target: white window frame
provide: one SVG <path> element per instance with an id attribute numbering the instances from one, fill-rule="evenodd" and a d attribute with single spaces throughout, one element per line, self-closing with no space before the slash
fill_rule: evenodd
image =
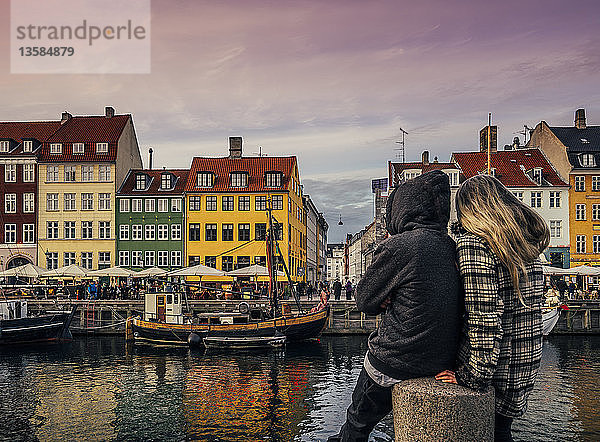
<path id="1" fill-rule="evenodd" d="M 5 224 L 4 241 L 4 242 L 8 244 L 12 244 L 17 242 L 17 232 L 16 234 L 17 229 L 16 224 L 15 224 L 9 223 L 11 224 Z"/>
<path id="2" fill-rule="evenodd" d="M 81 194 L 81 210 L 83 211 L 87 211 L 94 210 L 94 194 L 92 193 L 87 193 L 87 192 Z"/>
<path id="3" fill-rule="evenodd" d="M 160 212 L 168 212 L 169 210 L 169 200 L 165 198 L 160 198 L 159 200 L 158 198 L 157 211 Z"/>
<path id="4" fill-rule="evenodd" d="M 141 251 L 131 251 L 131 266 L 134 267 L 142 267 L 144 266 L 143 257 L 143 252 Z"/>
<path id="5" fill-rule="evenodd" d="M 96 153 L 99 154 L 107 154 L 109 149 L 109 143 L 105 142 L 100 142 L 96 143 Z"/>
<path id="6" fill-rule="evenodd" d="M 542 192 L 540 191 L 531 191 L 530 196 L 531 199 L 530 204 L 532 208 L 541 208 L 542 206 Z"/>
<path id="7" fill-rule="evenodd" d="M 582 167 L 595 167 L 596 165 L 595 158 L 593 154 L 587 153 L 581 153 L 579 157 L 580 163 Z"/>
<path id="8" fill-rule="evenodd" d="M 72 165 L 66 165 L 63 167 L 64 177 L 64 182 L 75 182 L 76 180 L 76 166 Z"/>
<path id="9" fill-rule="evenodd" d="M 111 210 L 111 194 L 109 193 L 99 193 L 98 196 L 98 210 L 106 211 Z"/>
<path id="10" fill-rule="evenodd" d="M 83 143 L 73 143 L 72 148 L 73 154 L 76 155 L 83 155 L 85 152 L 85 144 Z"/>
<path id="11" fill-rule="evenodd" d="M 179 198 L 171 198 L 171 212 L 181 212 L 182 210 L 182 200 Z"/>
<path id="12" fill-rule="evenodd" d="M 600 176 L 594 175 L 596 176 L 592 176 L 592 191 L 600 191 Z"/>
<path id="13" fill-rule="evenodd" d="M 63 255 L 63 265 L 65 266 L 72 265 L 76 263 L 76 252 L 64 252 Z"/>
<path id="14" fill-rule="evenodd" d="M 8 194 L 5 194 L 5 213 L 16 213 L 17 211 L 16 193 L 12 193 Z"/>
<path id="15" fill-rule="evenodd" d="M 171 224 L 171 240 L 181 240 L 181 234 L 182 228 L 181 224 Z"/>
<path id="16" fill-rule="evenodd" d="M 579 192 L 580 191 L 585 191 L 585 176 L 581 176 L 579 175 L 574 177 L 574 190 Z"/>
<path id="17" fill-rule="evenodd" d="M 76 225 L 75 221 L 64 221 L 63 224 L 63 234 L 64 234 L 63 238 L 66 239 L 75 239 L 76 237 Z"/>
<path id="18" fill-rule="evenodd" d="M 144 265 L 147 267 L 151 267 L 155 266 L 155 251 L 145 251 L 144 258 Z"/>
<path id="19" fill-rule="evenodd" d="M 153 198 L 146 198 L 145 201 L 144 207 L 144 211 L 147 213 L 154 213 L 155 211 L 155 199 Z"/>
<path id="20" fill-rule="evenodd" d="M 130 212 L 130 200 L 127 198 L 121 198 L 119 201 L 119 208 L 121 213 L 126 213 Z"/>
<path id="21" fill-rule="evenodd" d="M 10 146 L 10 142 L 6 140 L 2 140 L 4 141 L 0 141 L 0 152 L 9 152 Z"/>
<path id="22" fill-rule="evenodd" d="M 600 204 L 592 204 L 592 220 L 596 221 L 600 220 Z"/>
<path id="23" fill-rule="evenodd" d="M 169 252 L 167 251 L 162 250 L 157 252 L 157 266 L 160 267 L 168 267 L 169 265 Z"/>
<path id="24" fill-rule="evenodd" d="M 34 182 L 35 180 L 35 164 L 24 164 L 23 167 L 23 182 Z"/>
<path id="25" fill-rule="evenodd" d="M 98 229 L 99 236 L 98 234 L 99 239 L 111 239 L 111 222 L 109 221 L 99 221 L 98 224 Z"/>
<path id="26" fill-rule="evenodd" d="M 47 228 L 47 232 L 46 230 L 47 235 L 47 239 L 58 239 L 59 237 L 59 230 L 58 221 L 48 221 L 46 222 Z"/>
<path id="27" fill-rule="evenodd" d="M 92 269 L 93 265 L 93 252 L 81 252 L 81 266 L 84 268 L 88 269 Z"/>
<path id="28" fill-rule="evenodd" d="M 50 154 L 62 154 L 62 144 L 60 143 L 51 143 L 50 146 Z"/>
<path id="29" fill-rule="evenodd" d="M 180 251 L 171 251 L 171 267 L 181 267 L 182 252 Z"/>
<path id="30" fill-rule="evenodd" d="M 157 229 L 157 240 L 168 240 L 169 238 L 169 225 L 167 224 L 158 224 Z"/>
<path id="31" fill-rule="evenodd" d="M 172 174 L 168 173 L 162 173 L 161 176 L 161 181 L 160 188 L 163 190 L 168 190 L 172 188 L 173 177 Z M 166 183 L 167 184 L 169 185 L 167 187 Z"/>
<path id="32" fill-rule="evenodd" d="M 98 262 L 99 266 L 102 265 L 106 265 L 110 266 L 111 262 L 110 261 L 110 254 L 112 254 L 108 251 L 101 251 L 103 252 L 98 252 L 98 257 L 99 255 Z"/>
<path id="33" fill-rule="evenodd" d="M 135 224 L 131 226 L 131 239 L 136 241 L 140 241 L 143 240 L 143 225 L 139 224 Z"/>
<path id="34" fill-rule="evenodd" d="M 76 193 L 65 193 L 64 196 L 64 211 L 75 211 L 76 209 Z"/>
<path id="35" fill-rule="evenodd" d="M 17 167 L 16 164 L 5 164 L 5 182 L 16 182 L 17 171 Z"/>
<path id="36" fill-rule="evenodd" d="M 46 181 L 49 182 L 59 182 L 59 166 L 49 165 L 46 169 Z"/>
<path id="37" fill-rule="evenodd" d="M 93 182 L 94 180 L 94 166 L 92 165 L 82 165 L 81 167 L 82 181 L 85 182 Z"/>
<path id="38" fill-rule="evenodd" d="M 24 140 L 23 143 L 23 152 L 32 152 L 33 150 L 33 141 L 31 140 Z"/>
<path id="39" fill-rule="evenodd" d="M 600 235 L 593 235 L 592 239 L 593 241 L 592 246 L 593 244 L 593 253 L 600 253 Z"/>
<path id="40" fill-rule="evenodd" d="M 559 191 L 550 191 L 549 194 L 549 207 L 552 208 L 560 208 L 561 206 L 561 192 Z"/>
<path id="41" fill-rule="evenodd" d="M 23 243 L 26 244 L 31 244 L 35 243 L 35 224 L 23 224 Z"/>
<path id="42" fill-rule="evenodd" d="M 586 204 L 576 204 L 575 207 L 575 217 L 576 221 L 585 221 L 586 219 L 586 212 L 587 212 L 586 208 Z"/>
<path id="43" fill-rule="evenodd" d="M 248 174 L 244 172 L 231 172 L 230 175 L 230 187 L 239 188 L 244 188 L 248 186 Z"/>
<path id="44" fill-rule="evenodd" d="M 99 165 L 99 181 L 104 182 L 111 182 L 112 178 L 111 177 L 111 166 L 109 165 Z"/>
<path id="45" fill-rule="evenodd" d="M 121 250 L 120 252 L 119 250 L 119 266 L 129 266 L 129 251 L 125 251 Z"/>
<path id="46" fill-rule="evenodd" d="M 196 187 L 213 187 L 214 183 L 214 177 L 213 173 L 209 172 L 198 172 L 197 177 L 197 183 Z"/>
<path id="47" fill-rule="evenodd" d="M 156 238 L 156 228 L 154 224 L 146 224 L 144 227 L 144 239 L 147 241 L 154 241 Z"/>
<path id="48" fill-rule="evenodd" d="M 57 193 L 47 193 L 46 196 L 46 210 L 49 211 L 58 211 L 59 209 L 59 194 Z"/>
<path id="49" fill-rule="evenodd" d="M 586 236 L 584 235 L 576 235 L 576 253 L 586 253 Z"/>
<path id="50" fill-rule="evenodd" d="M 129 225 L 125 224 L 121 224 L 119 228 L 119 239 L 124 241 L 129 240 L 130 236 L 129 237 L 130 229 Z"/>
<path id="51" fill-rule="evenodd" d="M 82 239 L 93 239 L 93 221 L 82 221 L 81 224 L 81 228 L 82 232 L 81 233 Z"/>
<path id="52" fill-rule="evenodd" d="M 131 202 L 131 212 L 141 213 L 143 210 L 143 200 L 141 199 L 132 199 Z"/>

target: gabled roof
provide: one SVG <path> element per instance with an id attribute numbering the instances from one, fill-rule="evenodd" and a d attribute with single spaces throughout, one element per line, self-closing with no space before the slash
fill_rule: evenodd
<path id="1" fill-rule="evenodd" d="M 127 196 L 136 195 L 140 196 L 171 195 L 182 195 L 185 189 L 189 173 L 189 169 L 131 169 L 118 192 L 116 196 Z M 162 173 L 170 173 L 176 177 L 175 187 L 170 190 L 160 190 Z M 150 185 L 144 190 L 135 190 L 136 175 L 140 173 L 145 173 L 150 179 Z"/>
<path id="2" fill-rule="evenodd" d="M 583 129 L 579 129 L 576 127 L 548 127 L 560 141 L 571 151 L 584 152 L 600 152 L 600 126 L 588 126 Z"/>
<path id="3" fill-rule="evenodd" d="M 219 158 L 197 157 L 193 159 L 186 189 L 187 192 L 224 192 L 228 191 L 247 192 L 287 190 L 290 178 L 296 164 L 296 156 L 288 157 L 249 157 L 235 158 L 223 157 Z M 230 188 L 230 176 L 231 172 L 248 172 L 248 186 L 243 188 Z M 211 172 L 215 174 L 213 188 L 197 188 L 197 172 Z M 283 174 L 281 181 L 281 187 L 276 188 L 270 187 L 265 187 L 265 172 L 279 172 Z"/>
<path id="4" fill-rule="evenodd" d="M 18 154 L 22 153 L 26 155 L 31 155 L 31 152 L 22 152 L 22 141 L 25 139 L 35 139 L 41 142 L 45 141 L 47 139 L 60 128 L 60 121 L 41 121 L 37 122 L 0 122 L 0 140 L 10 139 L 15 141 L 20 144 L 10 152 L 4 152 L 0 154 L 4 156 L 9 155 Z"/>
<path id="5" fill-rule="evenodd" d="M 395 186 L 398 184 L 395 180 L 396 176 L 400 176 L 404 170 L 420 169 L 422 174 L 435 170 L 458 169 L 456 165 L 452 163 L 429 162 L 428 164 L 424 164 L 421 162 L 407 162 L 403 163 L 393 162 L 389 162 L 389 187 Z"/>
<path id="6" fill-rule="evenodd" d="M 535 148 L 525 149 L 491 152 L 491 167 L 495 169 L 495 175 L 506 187 L 540 187 L 525 173 L 537 167 L 542 167 L 542 177 L 549 185 L 556 186 L 568 186 L 568 184 L 562 180 L 556 171 L 541 150 Z M 483 173 L 487 173 L 487 152 L 456 152 L 452 154 L 452 159 L 457 163 L 461 170 L 465 179 Z"/>

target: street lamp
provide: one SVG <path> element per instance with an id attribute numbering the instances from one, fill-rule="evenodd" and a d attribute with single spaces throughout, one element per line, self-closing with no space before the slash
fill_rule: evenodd
<path id="1" fill-rule="evenodd" d="M 341 214 L 339 216 L 339 220 L 338 225 L 341 225 L 339 226 L 343 225 Z"/>

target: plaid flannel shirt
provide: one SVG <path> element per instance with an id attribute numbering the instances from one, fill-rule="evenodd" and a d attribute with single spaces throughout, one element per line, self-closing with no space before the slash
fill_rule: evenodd
<path id="1" fill-rule="evenodd" d="M 508 417 L 519 417 L 526 411 L 527 398 L 533 387 L 542 354 L 542 323 L 541 308 L 543 293 L 543 274 L 539 260 L 526 266 L 526 278 L 522 278 L 520 290 L 526 306 L 522 305 L 516 293 L 508 270 L 499 260 L 485 240 L 469 233 L 463 233 L 457 239 L 457 256 L 465 293 L 465 311 L 466 317 L 464 335 L 459 351 L 456 377 L 459 384 L 476 389 L 482 389 L 491 384 L 495 388 L 497 412 Z"/>

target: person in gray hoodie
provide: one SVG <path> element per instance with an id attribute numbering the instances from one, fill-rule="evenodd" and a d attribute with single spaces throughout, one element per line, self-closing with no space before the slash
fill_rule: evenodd
<path id="1" fill-rule="evenodd" d="M 386 217 L 386 224 L 390 237 L 383 241 L 376 250 L 372 263 L 357 286 L 355 296 L 358 310 L 371 315 L 381 314 L 378 328 L 369 336 L 367 353 L 347 413 L 346 420 L 338 435 L 330 437 L 328 441 L 366 441 L 375 425 L 392 410 L 391 387 L 401 380 L 435 375 L 454 363 L 459 345 L 463 301 L 460 277 L 456 265 L 455 242 L 447 235 L 450 209 L 450 188 L 448 175 L 440 171 L 432 171 L 402 183 L 388 197 Z"/>

